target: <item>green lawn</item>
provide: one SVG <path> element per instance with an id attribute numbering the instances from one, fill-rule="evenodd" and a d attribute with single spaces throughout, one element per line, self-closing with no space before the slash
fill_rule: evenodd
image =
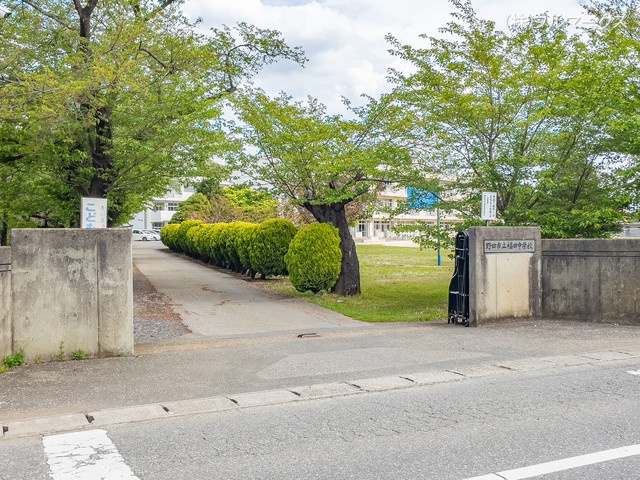
<path id="1" fill-rule="evenodd" d="M 453 273 L 453 261 L 448 258 L 448 252 L 442 251 L 442 266 L 438 268 L 436 252 L 429 250 L 420 250 L 414 247 L 394 247 L 382 245 L 359 245 L 357 249 L 360 262 L 361 273 L 362 295 L 357 297 L 341 297 L 329 294 L 314 295 L 310 293 L 299 294 L 286 279 L 274 281 L 270 286 L 290 296 L 296 296 L 359 320 L 369 322 L 408 322 L 438 320 L 447 320 L 448 287 Z"/>

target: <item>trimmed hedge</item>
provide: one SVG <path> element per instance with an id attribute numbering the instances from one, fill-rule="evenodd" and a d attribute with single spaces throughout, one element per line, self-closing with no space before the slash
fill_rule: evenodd
<path id="1" fill-rule="evenodd" d="M 218 266 L 238 272 L 246 272 L 253 277 L 258 273 L 263 277 L 288 274 L 284 258 L 289 248 L 289 244 L 296 234 L 298 229 L 288 220 L 282 219 L 270 219 L 258 225 L 242 222 L 206 224 L 198 220 L 190 220 L 177 224 L 169 224 L 161 230 L 161 239 L 165 245 L 173 251 L 186 254 Z"/>
<path id="2" fill-rule="evenodd" d="M 272 219 L 259 224 L 253 233 L 253 237 L 249 247 L 250 260 L 252 270 L 261 274 L 263 278 L 269 276 L 284 275 L 288 274 L 284 258 L 289 248 L 289 244 L 298 231 L 291 221 L 284 219 Z"/>
<path id="3" fill-rule="evenodd" d="M 201 220 L 188 220 L 181 223 L 176 233 L 176 251 L 190 255 L 192 254 L 192 246 L 187 236 L 187 232 L 192 228 L 203 223 Z"/>
<path id="4" fill-rule="evenodd" d="M 336 283 L 341 272 L 342 253 L 340 249 L 340 238 L 338 229 L 328 223 L 315 223 L 302 228 L 290 243 L 288 251 L 284 258 L 289 274 L 290 281 L 296 290 L 303 292 L 310 290 L 314 293 L 324 290 L 330 290 Z"/>
<path id="5" fill-rule="evenodd" d="M 191 256 L 196 258 L 205 259 L 202 254 L 200 246 L 205 229 L 206 224 L 201 224 L 191 227 L 186 233 L 186 239 L 185 243 L 187 247 L 186 253 Z"/>
<path id="6" fill-rule="evenodd" d="M 248 272 L 251 277 L 254 278 L 256 273 L 251 267 L 250 246 L 254 237 L 255 231 L 259 225 L 247 223 L 242 226 L 241 234 L 236 237 L 236 247 L 240 263 L 243 270 Z"/>
<path id="7" fill-rule="evenodd" d="M 242 222 L 231 222 L 227 228 L 227 233 L 225 237 L 225 241 L 223 253 L 229 269 L 239 273 L 244 270 L 248 270 L 250 268 L 243 268 L 243 267 L 240 257 L 239 244 L 241 239 L 246 233 L 246 227 L 253 224 Z"/>
<path id="8" fill-rule="evenodd" d="M 160 234 L 161 240 L 168 248 L 172 250 L 176 250 L 177 246 L 177 241 L 176 243 L 177 236 L 177 232 L 181 224 L 168 224 L 162 228 Z"/>

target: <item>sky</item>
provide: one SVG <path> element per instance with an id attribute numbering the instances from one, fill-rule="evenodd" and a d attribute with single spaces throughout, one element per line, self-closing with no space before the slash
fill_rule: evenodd
<path id="1" fill-rule="evenodd" d="M 423 45 L 420 34 L 438 36 L 438 29 L 451 20 L 452 5 L 445 0 L 185 0 L 184 11 L 189 19 L 202 18 L 203 27 L 230 25 L 243 21 L 257 26 L 280 31 L 289 45 L 303 47 L 308 61 L 304 69 L 291 61 L 282 61 L 263 70 L 253 82 L 272 96 L 284 91 L 297 99 L 304 99 L 308 96 L 315 97 L 327 106 L 328 113 L 343 114 L 345 110 L 341 98 L 346 97 L 357 105 L 362 94 L 376 97 L 391 89 L 386 79 L 388 68 L 395 67 L 406 71 L 407 67 L 389 55 L 385 34 L 391 34 L 402 43 L 416 46 Z M 520 21 L 528 16 L 546 13 L 549 18 L 559 14 L 577 25 L 589 22 L 577 0 L 473 0 L 472 4 L 479 17 L 495 21 L 498 28 L 506 30 L 511 23 Z"/>

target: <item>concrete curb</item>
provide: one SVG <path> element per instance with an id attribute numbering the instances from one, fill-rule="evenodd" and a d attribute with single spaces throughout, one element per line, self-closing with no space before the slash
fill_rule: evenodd
<path id="1" fill-rule="evenodd" d="M 311 385 L 275 390 L 244 393 L 232 395 L 202 398 L 100 410 L 88 412 L 27 419 L 2 423 L 2 436 L 0 441 L 32 436 L 47 435 L 119 424 L 178 417 L 187 415 L 212 413 L 304 401 L 419 387 L 487 376 L 568 367 L 580 367 L 603 363 L 611 363 L 640 358 L 640 350 L 611 350 L 584 354 L 535 357 L 491 364 L 477 365 L 456 369 L 430 371 L 341 382 Z"/>

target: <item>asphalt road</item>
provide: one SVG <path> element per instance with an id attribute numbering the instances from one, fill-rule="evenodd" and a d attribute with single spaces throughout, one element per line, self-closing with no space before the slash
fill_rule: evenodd
<path id="1" fill-rule="evenodd" d="M 640 367 L 640 359 L 586 365 L 480 377 L 458 382 L 236 410 L 152 421 L 114 425 L 104 430 L 131 474 L 120 478 L 166 480 L 223 478 L 228 479 L 378 479 L 382 478 L 460 480 L 481 476 L 485 480 L 532 478 L 573 480 L 640 479 L 640 376 L 631 374 Z M 35 437 L 0 444 L 1 479 L 52 479 L 43 440 Z M 617 449 L 595 459 L 596 463 L 581 466 L 585 455 Z M 539 465 L 564 459 L 568 461 L 550 466 L 552 474 L 536 475 L 545 469 Z M 524 476 L 509 472 L 532 465 L 532 469 Z M 630 456 L 619 458 L 621 447 L 633 447 Z M 103 478 L 91 476 L 69 476 L 56 478 Z"/>

